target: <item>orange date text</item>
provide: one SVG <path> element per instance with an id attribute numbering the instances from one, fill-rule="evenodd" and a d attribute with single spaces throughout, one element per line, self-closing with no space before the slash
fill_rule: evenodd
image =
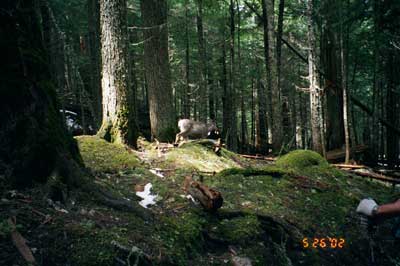
<path id="1" fill-rule="evenodd" d="M 323 238 L 309 238 L 305 237 L 302 241 L 303 248 L 307 249 L 310 248 L 316 249 L 320 248 L 321 249 L 329 249 L 327 248 L 334 249 L 341 249 L 345 246 L 345 242 L 346 242 L 344 238 L 333 238 L 329 237 Z"/>

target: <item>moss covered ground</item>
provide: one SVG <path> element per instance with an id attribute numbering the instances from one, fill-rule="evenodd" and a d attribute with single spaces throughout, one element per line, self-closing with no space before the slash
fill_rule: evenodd
<path id="1" fill-rule="evenodd" d="M 87 192 L 71 191 L 66 202 L 50 204 L 44 190 L 35 189 L 17 192 L 4 189 L 0 203 L 0 265 L 23 265 L 23 260 L 9 239 L 8 217 L 15 216 L 19 232 L 28 240 L 29 247 L 35 251 L 34 255 L 41 265 L 129 265 L 166 265 L 231 265 L 240 258 L 250 259 L 253 265 L 368 265 L 370 254 L 369 243 L 359 223 L 355 208 L 360 199 L 367 196 L 374 197 L 380 204 L 396 198 L 396 192 L 387 185 L 352 176 L 332 167 L 319 155 L 309 151 L 295 151 L 280 158 L 274 163 L 244 159 L 233 153 L 223 149 L 219 157 L 206 145 L 192 143 L 162 152 L 154 144 L 141 140 L 139 144 L 141 151 L 133 151 L 94 137 L 82 136 L 77 139 L 84 163 L 92 173 L 94 183 L 120 198 L 131 202 L 136 201 L 135 188 L 151 182 L 153 186 L 152 191 L 158 195 L 156 204 L 149 207 L 148 211 L 154 214 L 154 219 L 145 220 L 128 211 L 118 210 L 102 205 Z M 194 179 L 202 176 L 205 184 L 220 191 L 225 199 L 222 208 L 216 213 L 208 213 L 184 197 L 182 186 L 185 177 L 194 174 Z M 379 265 L 397 265 L 399 244 L 391 238 L 390 229 L 392 221 L 387 221 L 379 227 L 375 250 Z M 344 238 L 346 242 L 343 249 L 321 248 L 304 248 L 301 241 L 305 238 Z"/>

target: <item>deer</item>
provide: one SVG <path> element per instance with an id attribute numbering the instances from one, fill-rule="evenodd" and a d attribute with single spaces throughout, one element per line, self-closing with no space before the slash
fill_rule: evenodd
<path id="1" fill-rule="evenodd" d="M 176 136 L 175 144 L 179 142 L 181 138 L 186 141 L 190 138 L 195 139 L 210 138 L 214 139 L 218 139 L 220 135 L 219 129 L 217 127 L 215 123 L 216 122 L 210 121 L 212 122 L 207 123 L 196 121 L 189 119 L 180 119 L 178 122 L 178 126 L 180 130 L 180 134 L 179 132 Z"/>

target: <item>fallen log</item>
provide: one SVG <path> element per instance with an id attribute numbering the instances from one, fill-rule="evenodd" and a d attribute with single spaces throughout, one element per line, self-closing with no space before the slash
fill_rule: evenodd
<path id="1" fill-rule="evenodd" d="M 381 181 L 390 183 L 394 185 L 396 184 L 400 184 L 400 179 L 397 179 L 389 177 L 384 175 L 371 172 L 364 172 L 352 170 L 348 170 L 348 172 L 364 177 L 367 177 Z"/>
<path id="2" fill-rule="evenodd" d="M 223 203 L 223 199 L 220 192 L 205 185 L 199 182 L 193 180 L 192 176 L 186 176 L 184 183 L 184 191 L 191 196 L 196 200 L 199 201 L 203 208 L 210 211 L 215 211 L 221 207 Z"/>
<path id="3" fill-rule="evenodd" d="M 342 168 L 347 169 L 363 169 L 368 167 L 364 165 L 359 165 L 343 164 L 330 164 L 333 166 L 337 168 L 344 169 Z"/>
<path id="4" fill-rule="evenodd" d="M 345 158 L 345 149 L 336 149 L 334 150 L 328 151 L 326 154 L 326 159 L 329 161 L 337 161 L 341 159 Z M 367 146 L 363 145 L 358 145 L 356 146 L 351 148 L 351 154 L 354 154 L 361 153 L 367 150 Z"/>

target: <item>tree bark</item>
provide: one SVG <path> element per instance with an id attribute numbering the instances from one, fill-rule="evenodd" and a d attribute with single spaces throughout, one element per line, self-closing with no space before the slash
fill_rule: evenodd
<path id="1" fill-rule="evenodd" d="M 136 122 L 134 116 L 134 106 L 132 106 L 132 92 L 130 88 L 130 76 L 128 58 L 128 37 L 126 21 L 127 17 L 125 0 L 100 0 L 100 7 L 101 42 L 102 66 L 102 86 L 103 112 L 102 125 L 99 130 L 98 135 L 106 140 L 136 147 L 137 131 Z"/>
<path id="2" fill-rule="evenodd" d="M 315 64 L 316 60 L 316 47 L 315 32 L 313 20 L 313 0 L 307 0 L 308 38 L 309 47 L 308 52 L 309 76 L 310 88 L 309 86 L 310 100 L 311 126 L 312 136 L 312 149 L 317 152 L 324 156 L 325 156 L 325 152 L 323 132 L 322 97 L 322 91 L 319 85 L 317 75 L 317 69 Z"/>
<path id="3" fill-rule="evenodd" d="M 200 77 L 199 94 L 198 92 L 199 100 L 199 119 L 205 123 L 207 119 L 208 87 L 207 81 L 208 83 L 207 74 L 207 59 L 205 43 L 204 39 L 203 22 L 203 0 L 197 0 L 197 15 L 196 19 L 197 27 L 198 45 L 200 62 Z"/>
<path id="4" fill-rule="evenodd" d="M 239 5 L 240 4 L 240 0 L 236 0 L 237 18 L 238 16 L 237 23 L 237 44 L 238 66 L 238 84 L 240 96 L 240 113 L 241 121 L 240 134 L 241 138 L 240 139 L 242 152 L 244 152 L 244 150 L 247 145 L 247 124 L 245 107 L 244 100 L 245 94 L 245 90 L 243 85 L 242 74 L 241 76 L 242 71 L 241 58 L 241 31 L 240 33 L 241 27 L 241 17 Z"/>
<path id="5" fill-rule="evenodd" d="M 186 0 L 185 3 L 185 86 L 183 96 L 183 116 L 186 118 L 190 118 L 190 101 L 191 97 L 190 80 L 190 44 L 189 29 L 188 27 L 189 21 L 188 0 Z"/>
<path id="6" fill-rule="evenodd" d="M 0 71 L 6 79 L 2 80 L 0 87 L 0 119 L 1 123 L 0 134 L 0 172 L 12 186 L 23 187 L 32 185 L 36 182 L 46 182 L 48 177 L 54 172 L 60 177 L 62 182 L 72 186 L 80 184 L 82 176 L 81 166 L 83 165 L 76 143 L 67 132 L 60 113 L 54 85 L 49 69 L 49 58 L 44 48 L 38 8 L 40 6 L 37 0 L 17 0 L 15 1 L 8 1 L 2 5 L 2 11 L 0 15 L 1 26 L 0 39 L 5 41 L 0 41 L 0 50 L 2 54 L 2 64 L 0 64 Z"/>
<path id="7" fill-rule="evenodd" d="M 165 0 L 141 0 L 141 7 L 143 24 L 145 28 L 144 33 L 144 60 L 146 75 L 146 79 L 148 86 L 148 93 L 150 114 L 151 130 L 152 137 L 162 141 L 173 141 L 175 137 L 176 119 L 174 111 L 169 60 L 168 47 L 167 4 Z"/>
<path id="8" fill-rule="evenodd" d="M 348 164 L 350 159 L 350 140 L 349 119 L 348 111 L 347 86 L 347 57 L 346 59 L 347 51 L 347 47 L 345 47 L 344 33 L 344 29 L 343 25 L 345 17 L 341 16 L 341 28 L 340 32 L 341 52 L 341 75 L 342 79 L 343 101 L 343 123 L 344 127 L 345 149 L 345 164 Z"/>
<path id="9" fill-rule="evenodd" d="M 222 135 L 223 139 L 226 139 L 229 128 L 231 116 L 230 114 L 231 112 L 231 106 L 229 102 L 229 98 L 228 95 L 229 91 L 227 81 L 227 76 L 226 55 L 225 30 L 225 28 L 224 27 L 222 34 L 222 49 L 221 66 L 222 70 L 220 83 L 222 87 L 222 104 L 223 122 Z"/>
<path id="10" fill-rule="evenodd" d="M 283 134 L 282 125 L 282 117 L 281 98 L 280 91 L 278 86 L 277 73 L 277 67 L 275 46 L 275 42 L 276 38 L 274 28 L 274 0 L 262 0 L 262 4 L 264 24 L 264 42 L 265 58 L 267 78 L 267 86 L 269 91 L 271 95 L 271 107 L 270 111 L 271 121 L 270 125 L 272 134 L 272 148 L 274 152 L 279 152 L 282 147 L 282 138 Z"/>
<path id="11" fill-rule="evenodd" d="M 230 70 L 229 68 L 230 80 L 229 92 L 228 96 L 229 100 L 228 100 L 231 107 L 229 128 L 227 131 L 227 146 L 233 151 L 238 151 L 237 123 L 237 109 L 235 97 L 236 97 L 236 81 L 235 54 L 235 44 L 234 46 L 235 40 L 235 13 L 234 4 L 233 0 L 230 0 Z"/>
<path id="12" fill-rule="evenodd" d="M 344 130 L 343 119 L 338 119 L 338 117 L 343 117 L 343 88 L 335 84 L 340 84 L 340 63 L 340 37 L 338 37 L 339 27 L 336 29 L 334 25 L 341 18 L 337 15 L 338 5 L 339 1 L 332 0 L 322 2 L 322 8 L 323 22 L 321 44 L 321 60 L 324 67 L 325 76 L 326 107 L 326 145 L 327 150 L 331 150 L 341 148 L 345 142 L 344 135 Z"/>
<path id="13" fill-rule="evenodd" d="M 89 46 L 90 68 L 90 83 L 92 103 L 93 108 L 94 112 L 94 130 L 96 130 L 101 126 L 102 116 L 102 102 L 101 79 L 101 67 L 100 44 L 100 8 L 98 0 L 87 0 L 88 12 L 88 24 Z"/>

